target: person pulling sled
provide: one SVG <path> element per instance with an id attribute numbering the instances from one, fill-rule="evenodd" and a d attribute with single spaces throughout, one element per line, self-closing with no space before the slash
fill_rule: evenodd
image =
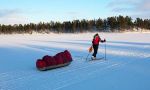
<path id="1" fill-rule="evenodd" d="M 93 52 L 91 59 L 94 60 L 96 59 L 96 55 L 98 51 L 99 43 L 99 42 L 103 43 L 107 41 L 105 39 L 103 40 L 102 41 L 98 33 L 96 33 L 93 38 L 92 42 L 92 46 L 94 50 L 94 54 Z"/>

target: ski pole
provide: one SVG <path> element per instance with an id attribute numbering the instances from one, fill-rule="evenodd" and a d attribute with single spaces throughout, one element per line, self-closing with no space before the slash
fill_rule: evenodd
<path id="1" fill-rule="evenodd" d="M 105 61 L 106 59 L 106 41 L 105 43 Z"/>
<path id="2" fill-rule="evenodd" d="M 89 52 L 86 58 L 86 62 L 87 60 L 87 59 L 90 54 Z"/>

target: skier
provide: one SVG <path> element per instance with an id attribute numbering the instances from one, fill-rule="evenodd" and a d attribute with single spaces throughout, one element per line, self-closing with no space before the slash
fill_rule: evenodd
<path id="1" fill-rule="evenodd" d="M 105 39 L 103 40 L 102 41 L 98 33 L 96 33 L 93 38 L 92 42 L 93 50 L 94 48 L 94 53 L 92 55 L 92 60 L 95 60 L 96 59 L 96 55 L 98 50 L 99 44 L 99 42 L 103 42 L 102 43 L 107 41 Z"/>

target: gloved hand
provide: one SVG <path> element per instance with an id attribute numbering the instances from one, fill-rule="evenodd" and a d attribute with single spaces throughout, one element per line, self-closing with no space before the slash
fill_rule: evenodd
<path id="1" fill-rule="evenodd" d="M 104 39 L 104 42 L 106 42 L 106 39 Z"/>

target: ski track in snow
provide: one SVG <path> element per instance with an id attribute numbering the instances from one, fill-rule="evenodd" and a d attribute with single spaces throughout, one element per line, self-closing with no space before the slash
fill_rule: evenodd
<path id="1" fill-rule="evenodd" d="M 75 83 L 82 81 L 89 78 L 89 77 L 94 75 L 95 74 L 96 74 L 101 71 L 107 69 L 111 69 L 116 66 L 121 65 L 120 63 L 114 63 L 114 62 L 110 64 L 109 65 L 107 61 L 102 61 L 104 62 L 99 62 L 95 63 L 97 62 L 91 64 L 87 66 L 83 66 L 82 64 L 84 63 L 81 64 L 73 63 L 78 65 L 80 66 L 75 66 L 72 68 L 67 68 L 70 70 L 66 70 L 63 72 L 61 72 L 57 74 L 51 74 L 46 77 L 40 76 L 37 77 L 37 73 L 33 73 L 19 72 L 14 74 L 14 73 L 9 74 L 9 73 L 7 74 L 12 75 L 12 77 L 10 76 L 9 75 L 9 79 L 8 81 L 6 80 L 0 82 L 2 82 L 1 84 L 3 87 L 6 83 L 8 85 L 4 88 L 8 89 L 8 88 L 12 90 L 14 89 L 14 90 L 18 88 L 23 88 L 18 85 L 17 88 L 14 88 L 16 84 L 15 82 L 22 83 L 24 83 L 20 86 L 24 85 L 23 86 L 27 83 L 28 85 L 27 81 L 26 83 L 22 82 L 25 80 L 23 79 L 28 80 L 29 80 L 35 77 L 38 78 L 33 80 L 35 80 L 34 82 L 38 81 L 40 79 L 43 83 L 42 85 L 40 81 L 41 88 L 42 87 L 44 87 L 48 85 L 52 85 L 53 87 L 53 84 L 56 86 L 51 89 L 52 90 L 56 90 L 58 89 L 72 84 Z M 45 83 L 47 82 L 47 78 L 51 78 L 49 77 L 54 76 L 53 78 L 58 78 L 53 81 L 55 82 L 49 83 Z M 90 70 L 87 68 L 95 67 L 99 67 L 99 65 L 105 65 L 99 69 Z M 66 75 L 71 77 L 73 78 L 65 78 L 64 80 L 64 76 L 66 76 Z M 77 72 L 80 72 L 81 74 L 76 75 Z M 67 84 L 65 83 L 70 82 L 72 83 Z M 50 88 L 44 88 L 44 90 L 45 90 Z M 85 78 L 85 72 L 87 76 Z M 107 66 L 104 64 L 108 64 Z M 36 90 L 39 88 L 34 89 Z M 10 77 L 12 78 L 10 80 Z M 21 76 L 23 75 L 24 77 Z"/>
<path id="2" fill-rule="evenodd" d="M 107 44 L 106 49 L 107 47 L 107 60 L 103 60 L 91 61 L 90 62 L 86 61 L 85 60 L 88 53 L 87 51 L 90 45 L 91 45 L 91 41 L 90 39 L 86 40 L 63 40 L 59 41 L 59 39 L 55 41 L 53 40 L 41 40 L 43 39 L 37 40 L 31 40 L 25 39 L 25 42 L 13 42 L 13 41 L 10 43 L 15 43 L 13 47 L 12 48 L 19 48 L 20 49 L 24 48 L 24 50 L 31 50 L 43 53 L 50 55 L 55 55 L 55 54 L 64 50 L 67 48 L 71 52 L 73 57 L 73 61 L 69 66 L 61 68 L 51 70 L 47 71 L 40 71 L 36 70 L 36 68 L 33 69 L 25 68 L 20 67 L 20 69 L 4 71 L 0 71 L 0 90 L 58 90 L 63 88 L 67 88 L 69 86 L 76 84 L 80 82 L 84 82 L 86 80 L 90 78 L 101 77 L 104 73 L 106 74 L 110 72 L 114 72 L 121 69 L 126 66 L 139 60 L 139 61 L 143 60 L 150 60 L 150 43 L 136 43 L 126 42 L 112 41 L 108 41 L 106 44 Z M 100 57 L 104 56 L 105 52 L 105 44 L 101 44 L 100 43 L 99 52 L 102 55 L 97 55 Z M 0 67 L 5 69 L 7 66 L 2 65 L 4 66 L 0 66 Z M 2 48 L 8 46 L 0 45 Z M 21 53 L 20 51 L 16 51 L 17 54 Z M 30 61 L 35 64 L 35 59 L 34 61 Z M 4 44 L 9 44 L 9 41 Z M 0 62 L 4 63 L 1 59 Z M 10 49 L 12 45 L 7 45 L 10 46 Z M 3 56 L 0 58 L 4 58 Z M 13 65 L 11 66 L 12 65 L 9 66 L 13 67 Z M 26 57 L 21 57 L 24 58 Z M 8 61 L 10 60 L 5 60 Z M 27 64 L 29 63 L 24 63 Z"/>

